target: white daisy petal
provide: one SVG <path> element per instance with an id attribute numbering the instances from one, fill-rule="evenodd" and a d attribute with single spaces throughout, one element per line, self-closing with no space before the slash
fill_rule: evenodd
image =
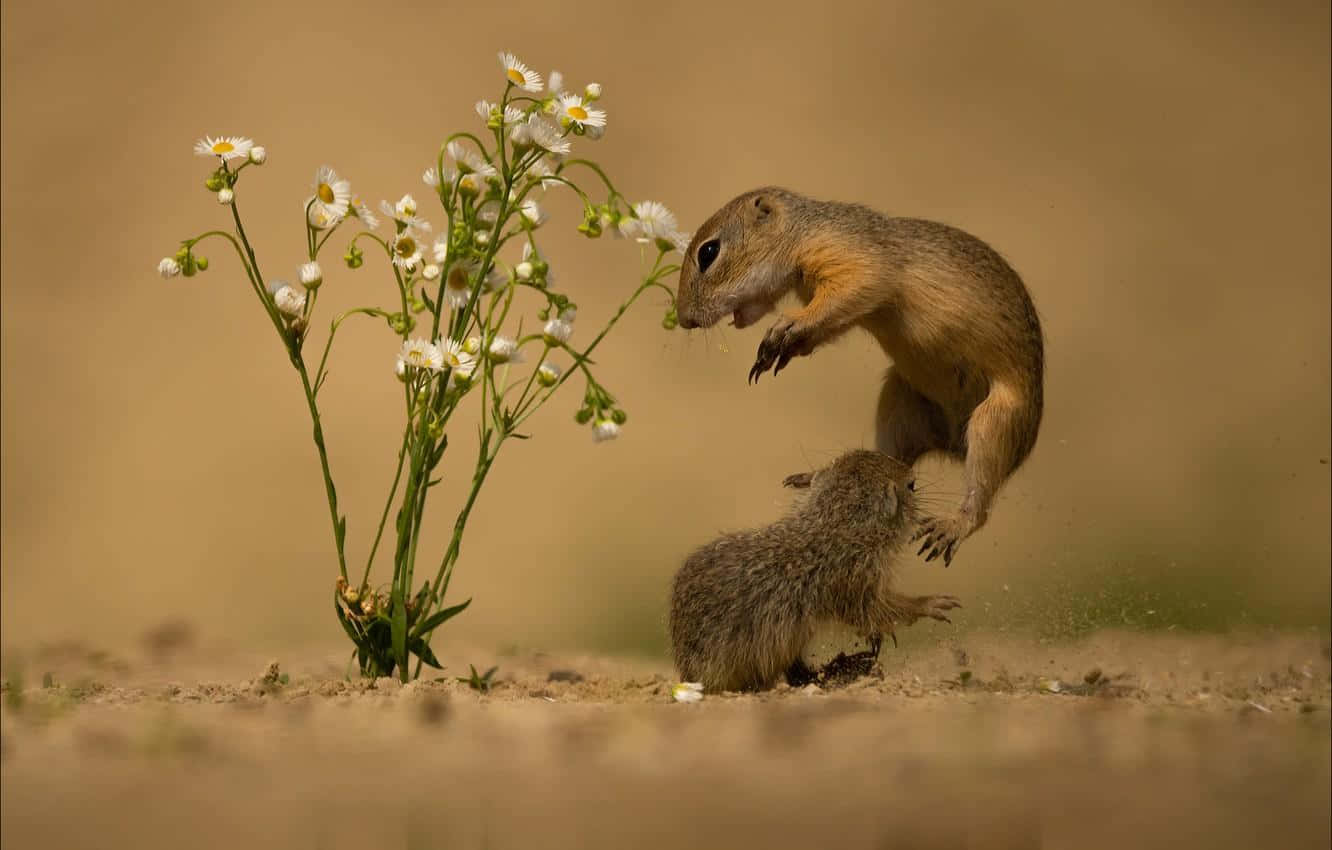
<path id="1" fill-rule="evenodd" d="M 443 355 L 439 347 L 425 339 L 413 338 L 404 341 L 398 355 L 398 362 L 406 367 L 425 369 L 433 371 L 440 371 L 444 365 Z"/>
<path id="2" fill-rule="evenodd" d="M 543 87 L 541 76 L 530 69 L 512 54 L 502 51 L 499 55 L 500 63 L 504 69 L 505 76 L 508 82 L 528 92 L 537 93 L 541 92 Z"/>
<path id="3" fill-rule="evenodd" d="M 253 144 L 251 139 L 240 137 L 214 137 L 206 136 L 195 143 L 194 151 L 197 155 L 206 156 L 217 156 L 222 160 L 243 159 L 249 157 Z"/>
<path id="4" fill-rule="evenodd" d="M 606 123 L 606 111 L 592 107 L 582 96 L 567 94 L 558 96 L 555 103 L 557 117 L 563 127 L 576 126 L 580 128 L 593 127 L 604 127 Z"/>
<path id="5" fill-rule="evenodd" d="M 162 258 L 157 269 L 163 278 L 170 278 L 181 274 L 182 268 L 179 262 L 172 257 Z"/>
<path id="6" fill-rule="evenodd" d="M 345 218 L 349 211 L 352 195 L 349 181 L 340 178 L 331 167 L 324 165 L 318 169 L 313 185 L 314 195 L 309 202 L 311 210 L 311 220 L 314 225 L 317 212 L 320 221 L 325 222 L 324 227 L 330 226 Z"/>

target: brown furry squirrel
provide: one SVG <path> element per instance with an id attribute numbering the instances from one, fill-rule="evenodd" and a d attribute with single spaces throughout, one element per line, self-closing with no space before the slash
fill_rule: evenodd
<path id="1" fill-rule="evenodd" d="M 673 579 L 670 632 L 677 669 L 685 681 L 701 681 L 707 690 L 745 690 L 771 687 L 779 676 L 802 670 L 801 654 L 821 622 L 843 622 L 869 638 L 875 650 L 883 633 L 895 637 L 894 626 L 911 624 L 923 616 L 947 622 L 944 612 L 961 606 L 952 596 L 907 597 L 892 591 L 889 560 L 913 528 L 916 517 L 914 482 L 910 468 L 878 451 L 850 451 L 820 471 L 789 476 L 784 484 L 806 490 L 789 515 L 762 529 L 725 535 L 692 553 Z"/>
<path id="2" fill-rule="evenodd" d="M 965 463 L 963 501 L 953 515 L 924 518 L 914 539 L 924 539 L 918 553 L 950 563 L 961 541 L 984 524 L 998 489 L 1027 457 L 1037 438 L 1043 407 L 1044 338 L 1036 311 L 1020 276 L 986 243 L 954 227 L 925 220 L 889 217 L 861 205 L 816 200 L 771 186 L 732 199 L 697 230 L 682 262 L 678 294 L 678 321 L 683 328 L 710 327 L 729 314 L 738 328 L 749 326 L 773 310 L 781 297 L 794 290 L 805 306 L 782 316 L 763 338 L 749 378 L 753 381 L 770 368 L 777 375 L 793 357 L 806 355 L 856 325 L 869 331 L 892 361 L 877 406 L 877 444 L 879 450 L 910 465 L 927 452 L 943 452 Z"/>

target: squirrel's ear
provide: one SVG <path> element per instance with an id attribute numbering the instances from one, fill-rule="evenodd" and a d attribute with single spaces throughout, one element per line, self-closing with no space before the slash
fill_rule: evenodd
<path id="1" fill-rule="evenodd" d="M 772 211 L 772 207 L 771 203 L 766 197 L 759 195 L 754 198 L 753 205 L 755 212 L 756 219 L 761 221 L 771 215 Z"/>

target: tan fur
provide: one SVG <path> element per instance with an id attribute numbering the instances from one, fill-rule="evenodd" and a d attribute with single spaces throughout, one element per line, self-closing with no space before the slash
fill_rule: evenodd
<path id="1" fill-rule="evenodd" d="M 923 520 L 921 553 L 950 562 L 961 541 L 984 524 L 999 488 L 1027 457 L 1037 437 L 1043 406 L 1043 338 L 1037 313 L 1019 276 L 993 249 L 972 235 L 937 222 L 884 216 L 864 206 L 814 200 L 777 187 L 746 192 L 723 207 L 697 230 L 681 267 L 678 312 L 682 327 L 708 327 L 730 314 L 742 328 L 771 311 L 782 296 L 793 291 L 804 306 L 782 315 L 761 342 L 750 380 L 771 368 L 776 375 L 793 357 L 804 356 L 857 325 L 872 334 L 892 363 L 881 390 L 877 417 L 879 449 L 909 465 L 928 452 L 943 452 L 965 462 L 965 496 L 954 514 Z M 700 248 L 716 240 L 718 256 L 707 269 L 700 268 Z"/>
<path id="2" fill-rule="evenodd" d="M 877 451 L 850 451 L 819 472 L 788 477 L 787 485 L 809 489 L 789 515 L 762 529 L 725 535 L 692 553 L 674 578 L 669 628 L 677 667 L 684 681 L 700 681 L 708 691 L 768 688 L 796 663 L 820 621 L 841 621 L 874 640 L 924 616 L 946 621 L 945 612 L 961 604 L 947 596 L 906 597 L 891 590 L 890 558 L 915 525 L 915 502 L 910 468 Z"/>

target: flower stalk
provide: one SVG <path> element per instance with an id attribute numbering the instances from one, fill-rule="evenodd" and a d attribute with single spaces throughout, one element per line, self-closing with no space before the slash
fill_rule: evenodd
<path id="1" fill-rule="evenodd" d="M 607 122 L 599 83 L 571 95 L 553 73 L 549 84 L 514 56 L 500 53 L 504 89 L 497 104 L 476 104 L 490 139 L 465 131 L 448 136 L 423 178 L 440 207 L 446 225 L 427 249 L 433 228 L 410 194 L 380 205 L 391 233 L 381 237 L 378 217 L 352 193 L 350 183 L 327 165 L 319 168 L 302 206 L 306 241 L 294 284 L 263 278 L 256 250 L 245 230 L 236 194 L 245 168 L 267 163 L 268 150 L 241 137 L 204 137 L 195 152 L 217 160 L 204 186 L 230 209 L 233 230 L 210 230 L 188 241 L 157 267 L 163 278 L 193 277 L 209 266 L 194 250 L 206 238 L 228 240 L 302 384 L 328 503 L 338 566 L 334 600 L 336 614 L 364 676 L 396 675 L 406 682 L 426 665 L 440 667 L 430 645 L 436 630 L 472 602 L 445 603 L 471 513 L 504 445 L 532 436 L 519 430 L 577 373 L 585 378 L 584 401 L 573 417 L 599 442 L 617 437 L 628 417 L 612 394 L 596 379 L 591 355 L 636 301 L 649 290 L 660 290 L 668 298 L 664 327 L 673 327 L 674 292 L 665 281 L 680 268 L 670 257 L 688 242 L 665 207 L 650 200 L 631 205 L 596 162 L 566 158 L 575 141 L 601 139 Z M 356 314 L 384 320 L 399 345 L 393 373 L 402 384 L 404 422 L 391 481 L 359 580 L 353 585 L 347 569 L 347 519 L 340 512 L 318 399 L 327 379 L 333 343 L 341 324 Z M 551 218 L 531 193 L 572 190 L 584 209 L 579 231 L 594 239 L 604 231 L 636 239 L 644 249 L 645 270 L 631 294 L 585 346 L 575 347 L 578 306 L 560 289 L 538 237 Z M 429 498 L 448 448 L 450 419 L 474 397 L 481 415 L 469 493 L 455 515 L 450 538 L 434 573 L 413 592 Z M 313 378 L 303 353 L 320 290 L 337 284 L 320 255 L 336 232 L 360 225 L 341 258 L 350 270 L 367 263 L 358 239 L 382 249 L 391 306 L 367 305 L 345 311 L 332 319 Z M 371 584 L 378 553 L 396 503 L 390 574 L 385 585 Z M 569 171 L 575 165 L 599 180 L 595 195 L 581 187 Z M 523 324 L 536 324 L 541 332 L 523 334 Z M 570 365 L 562 368 L 551 356 L 568 356 Z M 516 318 L 516 333 L 504 330 Z"/>

